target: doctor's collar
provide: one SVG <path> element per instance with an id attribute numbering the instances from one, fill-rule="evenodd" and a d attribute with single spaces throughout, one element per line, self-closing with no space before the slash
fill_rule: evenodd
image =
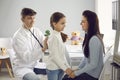
<path id="1" fill-rule="evenodd" d="M 30 28 L 25 27 L 24 23 L 22 27 L 26 29 L 26 30 L 30 30 L 33 31 L 34 27 L 34 26 L 29 29 Z"/>

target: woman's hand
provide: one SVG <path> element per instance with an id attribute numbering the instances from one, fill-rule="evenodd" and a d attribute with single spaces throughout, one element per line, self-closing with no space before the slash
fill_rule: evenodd
<path id="1" fill-rule="evenodd" d="M 69 76 L 71 78 L 75 78 L 75 75 L 73 71 Z"/>
<path id="2" fill-rule="evenodd" d="M 68 76 L 69 75 L 73 72 L 72 69 L 68 68 L 67 68 L 65 72 Z"/>

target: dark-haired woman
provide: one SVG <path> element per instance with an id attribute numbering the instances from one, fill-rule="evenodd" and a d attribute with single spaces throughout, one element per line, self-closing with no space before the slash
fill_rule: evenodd
<path id="1" fill-rule="evenodd" d="M 63 79 L 64 80 L 98 80 L 100 74 L 103 67 L 103 59 L 104 47 L 100 31 L 99 30 L 99 25 L 98 18 L 96 14 L 96 13 L 93 12 L 89 10 L 85 10 L 82 15 L 82 20 L 81 22 L 82 28 L 85 32 L 85 36 L 82 47 L 83 49 L 84 57 L 79 66 L 78 65 L 78 69 L 74 70 L 70 75 L 65 75 Z"/>

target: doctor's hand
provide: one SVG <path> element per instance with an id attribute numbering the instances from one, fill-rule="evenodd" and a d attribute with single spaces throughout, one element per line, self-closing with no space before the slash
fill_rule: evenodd
<path id="1" fill-rule="evenodd" d="M 75 75 L 73 71 L 69 76 L 71 78 L 75 78 Z"/>
<path id="2" fill-rule="evenodd" d="M 42 50 L 44 53 L 47 48 L 48 50 L 48 43 L 47 45 L 48 37 L 46 37 L 44 41 L 43 47 Z"/>
<path id="3" fill-rule="evenodd" d="M 73 72 L 72 69 L 68 68 L 67 68 L 65 72 L 68 76 L 69 75 Z"/>

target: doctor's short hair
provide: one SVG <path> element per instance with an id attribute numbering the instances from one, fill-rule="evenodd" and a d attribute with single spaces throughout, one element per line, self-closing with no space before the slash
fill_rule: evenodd
<path id="1" fill-rule="evenodd" d="M 33 10 L 34 9 L 28 8 L 23 8 L 21 12 L 22 19 L 23 18 L 26 16 L 33 16 L 37 14 L 38 13 Z"/>

